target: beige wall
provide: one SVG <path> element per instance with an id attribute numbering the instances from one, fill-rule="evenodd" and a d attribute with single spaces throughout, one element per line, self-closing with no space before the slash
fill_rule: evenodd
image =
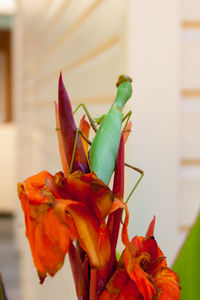
<path id="1" fill-rule="evenodd" d="M 181 50 L 181 68 L 180 72 L 181 80 L 181 154 L 181 166 L 180 170 L 181 184 L 182 189 L 180 193 L 179 228 L 183 238 L 184 238 L 194 221 L 199 211 L 200 207 L 200 141 L 199 135 L 200 121 L 200 62 L 199 58 L 200 42 L 200 2 L 197 0 L 184 0 L 181 7 L 182 9 Z"/>
<path id="2" fill-rule="evenodd" d="M 198 132 L 200 116 L 199 102 L 200 98 L 199 68 L 200 18 L 198 1 L 182 0 L 154 0 L 150 1 L 142 0 L 125 1 L 117 0 L 58 0 L 45 0 L 41 1 L 27 0 L 20 0 L 16 20 L 13 40 L 14 48 L 14 79 L 15 117 L 17 124 L 18 161 L 17 179 L 21 180 L 45 168 L 53 173 L 60 169 L 55 130 L 53 102 L 57 97 L 57 84 L 59 73 L 62 69 L 65 83 L 74 106 L 83 101 L 87 104 L 93 114 L 106 112 L 115 94 L 114 82 L 119 73 L 128 72 L 133 78 L 134 94 L 128 108 L 133 109 L 133 130 L 132 137 L 128 142 L 127 161 L 145 170 L 145 177 L 132 198 L 129 205 L 131 215 L 130 226 L 130 234 L 144 234 L 147 225 L 155 213 L 157 217 L 156 237 L 169 262 L 172 262 L 179 246 L 194 218 L 199 206 L 200 154 Z M 48 279 L 43 288 L 39 286 L 24 233 L 23 217 L 17 201 L 18 211 L 17 232 L 21 256 L 23 296 L 23 300 L 55 299 L 55 295 L 61 300 L 66 298 L 66 292 L 69 299 L 75 299 L 73 285 L 68 265 L 64 267 L 54 279 Z M 126 191 L 127 195 L 137 178 L 137 174 L 127 170 Z"/>
<path id="3" fill-rule="evenodd" d="M 15 119 L 17 123 L 18 142 L 18 181 L 42 170 L 46 169 L 53 173 L 61 169 L 59 158 L 55 131 L 54 108 L 53 102 L 57 97 L 57 89 L 59 72 L 63 70 L 63 78 L 74 106 L 81 102 L 88 104 L 91 112 L 99 114 L 105 110 L 113 100 L 116 89 L 115 82 L 119 74 L 125 71 L 125 52 L 124 35 L 126 23 L 126 7 L 127 1 L 115 0 L 89 0 L 37 1 L 25 0 L 17 1 L 19 5 L 15 25 L 15 33 L 13 38 L 14 48 L 14 75 Z M 48 278 L 42 288 L 38 285 L 38 281 L 24 234 L 24 224 L 23 217 L 18 203 L 18 209 L 17 233 L 21 262 L 22 293 L 24 300 L 55 299 L 75 299 L 73 285 L 69 266 L 65 264 L 64 268 L 52 279 Z"/>
<path id="4" fill-rule="evenodd" d="M 179 41 L 180 35 L 180 12 L 179 1 L 173 0 L 164 1 L 160 0 L 144 1 L 146 0 L 133 0 L 131 4 L 130 12 L 131 16 L 130 37 L 130 58 L 131 74 L 134 79 L 134 100 L 132 103 L 134 125 L 133 130 L 133 135 L 129 145 L 131 149 L 129 156 L 129 160 L 144 170 L 144 179 L 129 204 L 133 216 L 131 219 L 131 231 L 139 235 L 144 234 L 147 227 L 151 219 L 155 214 L 156 218 L 156 225 L 155 236 L 164 252 L 167 258 L 168 263 L 171 263 L 176 252 L 178 235 L 178 225 L 177 214 L 178 210 L 179 172 L 179 116 L 180 110 L 179 93 L 180 89 L 179 84 L 179 70 L 180 66 L 179 61 L 180 45 Z M 129 174 L 129 190 L 134 181 Z"/>

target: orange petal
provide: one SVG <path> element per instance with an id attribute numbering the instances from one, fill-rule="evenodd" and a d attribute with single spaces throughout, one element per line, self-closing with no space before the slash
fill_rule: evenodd
<path id="1" fill-rule="evenodd" d="M 47 181 L 47 185 L 53 192 L 57 198 L 68 199 L 83 203 L 88 207 L 88 211 L 92 212 L 96 218 L 100 221 L 107 216 L 112 205 L 113 199 L 113 195 L 109 188 L 93 173 L 84 174 L 78 171 L 71 174 L 65 179 L 62 173 L 57 173 L 52 180 Z"/>
<path id="2" fill-rule="evenodd" d="M 111 250 L 109 237 L 107 229 L 104 221 L 100 224 L 99 222 L 84 203 L 77 202 L 77 201 L 66 200 L 62 200 L 54 206 L 56 214 L 59 210 L 64 208 L 72 217 L 77 230 L 79 242 L 81 247 L 86 251 L 90 259 L 92 265 L 99 268 L 104 267 L 110 258 L 110 254 Z"/>
<path id="3" fill-rule="evenodd" d="M 180 300 L 180 285 L 178 275 L 174 272 L 168 268 L 161 268 L 160 270 L 153 279 L 155 285 L 158 292 L 155 298 L 155 300 L 172 300 L 170 299 L 176 300 Z"/>
<path id="4" fill-rule="evenodd" d="M 146 234 L 146 237 L 149 237 L 154 236 L 155 222 L 155 215 L 149 226 Z"/>
<path id="5" fill-rule="evenodd" d="M 39 273 L 47 273 L 52 276 L 62 267 L 64 260 L 65 255 L 68 250 L 69 244 L 69 232 L 65 225 L 62 225 L 54 214 L 52 210 L 49 210 L 46 215 L 42 222 L 41 222 L 34 227 L 34 244 L 32 249 L 32 253 L 35 265 Z"/>
<path id="6" fill-rule="evenodd" d="M 126 267 L 126 269 L 130 277 L 136 284 L 138 288 L 144 299 L 145 300 L 151 300 L 155 293 L 156 292 L 151 282 L 149 281 L 148 276 L 142 269 L 138 264 L 136 259 L 135 256 L 134 250 L 136 250 L 129 247 L 127 247 L 124 252 L 124 259 Z"/>
<path id="7" fill-rule="evenodd" d="M 80 121 L 79 126 L 79 127 L 86 137 L 87 138 L 89 138 L 90 125 L 89 124 L 85 119 L 85 115 L 84 114 Z M 81 137 L 81 138 L 83 145 L 85 153 L 87 157 L 88 160 L 88 146 L 89 146 L 88 144 L 82 136 Z"/>
<path id="8" fill-rule="evenodd" d="M 137 287 L 137 286 L 134 281 L 130 280 L 129 280 L 125 287 L 122 290 L 119 296 L 118 300 L 141 300 L 143 299 L 140 292 Z"/>
<path id="9" fill-rule="evenodd" d="M 147 273 L 151 274 L 152 276 L 162 267 L 167 267 L 166 259 L 165 259 L 164 255 L 161 250 L 158 246 L 154 238 L 154 237 L 145 238 L 145 237 L 137 237 L 133 238 L 131 242 L 137 250 L 137 256 L 142 258 L 143 253 L 147 253 L 149 257 L 146 261 L 143 258 L 143 267 Z"/>
<path id="10" fill-rule="evenodd" d="M 131 120 L 127 125 L 125 131 L 123 132 L 124 138 L 124 142 L 125 144 L 131 132 L 132 124 Z"/>
<path id="11" fill-rule="evenodd" d="M 155 294 L 155 290 L 153 286 L 149 280 L 148 281 L 147 275 L 140 267 L 137 262 L 135 256 L 137 251 L 136 247 L 133 246 L 135 245 L 130 244 L 127 230 L 129 219 L 129 212 L 127 207 L 126 204 L 121 201 L 117 199 L 115 199 L 112 206 L 110 213 L 114 211 L 119 208 L 124 208 L 126 212 L 126 216 L 123 227 L 122 232 L 122 240 L 126 248 L 124 252 L 124 259 L 126 267 L 126 269 L 130 277 L 136 284 L 139 290 L 144 298 L 144 300 L 151 300 L 154 294 Z"/>
<path id="12" fill-rule="evenodd" d="M 19 184 L 18 191 L 25 217 L 26 231 L 26 235 L 29 241 L 34 263 L 38 271 L 39 276 L 42 284 L 47 273 L 53 276 L 62 265 L 64 261 L 64 258 L 69 246 L 69 240 L 73 238 L 71 228 L 67 228 L 64 224 L 61 223 L 52 210 L 52 204 L 48 197 L 42 193 L 46 179 L 52 177 L 48 172 L 44 171 L 27 179 L 23 184 Z"/>
<path id="13" fill-rule="evenodd" d="M 48 177 L 50 179 L 54 177 L 49 173 L 47 171 L 43 171 L 35 175 L 30 177 L 26 179 L 23 183 L 24 184 L 19 183 L 18 186 L 18 193 L 19 199 L 22 192 L 22 191 L 26 194 L 26 198 L 27 198 L 29 203 L 34 204 L 38 204 L 47 203 L 49 202 L 48 198 L 44 196 L 42 192 L 42 188 L 43 188 Z M 23 206 L 23 202 L 21 201 L 22 202 L 22 206 Z"/>
<path id="14" fill-rule="evenodd" d="M 125 287 L 129 280 L 129 277 L 126 271 L 123 269 L 118 268 L 108 282 L 104 291 L 100 295 L 98 300 L 117 300 L 123 288 Z"/>
<path id="15" fill-rule="evenodd" d="M 116 197 L 115 198 L 109 213 L 110 214 L 114 212 L 119 209 L 125 209 L 126 215 L 123 226 L 122 231 L 122 241 L 126 246 L 129 245 L 130 241 L 129 243 L 128 229 L 127 231 L 129 220 L 129 213 L 128 208 L 126 204 Z"/>

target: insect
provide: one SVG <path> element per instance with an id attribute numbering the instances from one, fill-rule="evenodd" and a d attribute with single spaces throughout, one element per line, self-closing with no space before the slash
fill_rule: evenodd
<path id="1" fill-rule="evenodd" d="M 79 104 L 75 110 L 74 113 L 81 107 L 84 109 L 92 127 L 96 133 L 94 138 L 92 142 L 88 141 L 78 127 L 74 142 L 74 147 L 70 169 L 70 171 L 73 163 L 74 154 L 76 149 L 76 144 L 79 133 L 84 137 L 91 146 L 89 158 L 90 164 L 90 169 L 96 173 L 99 178 L 107 184 L 109 184 L 110 180 L 115 168 L 115 163 L 117 156 L 119 145 L 120 140 L 122 123 L 126 120 L 126 122 L 123 130 L 125 130 L 132 112 L 130 110 L 124 117 L 122 111 L 126 103 L 130 98 L 132 94 L 131 78 L 124 75 L 120 75 L 117 84 L 117 94 L 115 100 L 107 114 L 95 119 L 92 118 L 87 108 L 84 103 Z M 124 164 L 127 166 L 140 173 L 140 177 L 128 197 L 126 201 L 127 203 L 143 176 L 144 172 L 138 168 L 135 167 L 128 164 Z M 96 124 L 101 124 L 97 130 Z"/>

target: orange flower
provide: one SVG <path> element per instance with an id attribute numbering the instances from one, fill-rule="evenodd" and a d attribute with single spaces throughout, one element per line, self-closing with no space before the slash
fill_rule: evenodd
<path id="1" fill-rule="evenodd" d="M 63 218 L 67 212 L 71 216 L 75 225 L 81 248 L 86 251 L 89 257 L 91 265 L 99 268 L 104 267 L 110 258 L 110 241 L 108 232 L 105 221 L 113 202 L 113 195 L 109 188 L 93 173 L 84 174 L 80 171 L 76 171 L 65 178 L 62 172 L 56 174 L 54 180 L 48 179 L 46 184 L 58 200 L 54 206 L 54 212 L 60 219 L 60 221 L 65 222 Z"/>
<path id="2" fill-rule="evenodd" d="M 57 173 L 54 177 L 45 170 L 37 175 L 30 177 L 21 184 L 18 185 L 18 191 L 25 217 L 26 227 L 26 234 L 29 241 L 35 266 L 36 266 L 41 282 L 43 281 L 47 273 L 52 277 L 63 264 L 65 255 L 68 251 L 70 241 L 77 237 L 83 250 L 86 251 L 89 257 L 91 266 L 100 268 L 105 266 L 110 258 L 110 243 L 108 231 L 106 226 L 105 219 L 112 205 L 113 195 L 109 188 L 93 173 L 83 174 L 79 170 L 65 177 L 62 172 Z"/>
<path id="3" fill-rule="evenodd" d="M 180 288 L 178 276 L 171 270 L 167 267 L 166 260 L 156 242 L 153 236 L 148 235 L 145 237 L 135 237 L 124 251 L 118 263 L 116 270 L 108 282 L 105 289 L 99 297 L 99 300 L 104 300 L 111 299 L 115 300 L 140 299 L 149 300 L 153 299 L 172 300 L 180 300 Z M 152 232 L 149 229 L 147 233 Z M 149 226 L 152 227 L 152 222 Z"/>
<path id="4" fill-rule="evenodd" d="M 41 284 L 44 280 L 47 273 L 52 276 L 60 269 L 63 264 L 65 255 L 68 250 L 70 239 L 74 239 L 76 235 L 75 228 L 72 221 L 69 216 L 65 216 L 68 222 L 68 227 L 61 223 L 54 213 L 52 206 L 54 199 L 49 199 L 43 190 L 45 185 L 46 179 L 52 177 L 48 172 L 44 171 L 25 180 L 23 184 L 19 183 L 18 186 L 18 193 L 25 216 L 26 234 L 27 238 L 28 238 L 35 266 L 37 268 Z"/>

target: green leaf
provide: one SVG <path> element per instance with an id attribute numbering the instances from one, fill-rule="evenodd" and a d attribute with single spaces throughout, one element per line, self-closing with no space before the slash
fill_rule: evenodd
<path id="1" fill-rule="evenodd" d="M 199 300 L 200 270 L 200 261 L 199 257 L 200 253 L 200 214 L 199 214 L 195 223 L 187 237 L 185 242 L 182 247 L 174 264 L 173 269 L 178 274 L 180 278 L 181 288 L 181 300 L 191 299 L 192 300 Z"/>

